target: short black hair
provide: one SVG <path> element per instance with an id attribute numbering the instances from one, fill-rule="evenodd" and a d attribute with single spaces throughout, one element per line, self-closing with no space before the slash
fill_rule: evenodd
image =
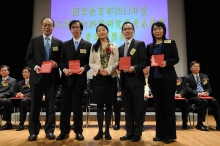
<path id="1" fill-rule="evenodd" d="M 123 26 L 126 24 L 131 24 L 134 31 L 135 29 L 133 23 L 132 23 L 128 21 L 127 21 L 123 23 L 122 28 L 122 32 L 123 30 Z"/>
<path id="2" fill-rule="evenodd" d="M 200 67 L 202 65 L 197 61 L 192 61 L 189 66 L 190 66 L 190 68 L 195 64 L 199 64 Z"/>
<path id="3" fill-rule="evenodd" d="M 24 69 L 22 70 L 27 69 L 30 74 L 31 69 L 32 68 L 30 68 L 27 66 L 23 68 Z"/>
<path id="4" fill-rule="evenodd" d="M 54 27 L 55 25 L 55 23 L 53 19 L 49 17 L 44 17 L 41 21 L 41 26 L 43 22 L 43 21 L 48 18 L 52 20 L 53 24 Z"/>
<path id="5" fill-rule="evenodd" d="M 81 30 L 83 30 L 83 24 L 78 20 L 73 20 L 69 23 L 69 27 L 70 31 L 71 29 L 72 24 L 79 22 Z"/>
<path id="6" fill-rule="evenodd" d="M 9 72 L 10 72 L 10 67 L 6 65 L 1 65 L 0 68 L 0 70 L 5 67 L 6 67 Z"/>
<path id="7" fill-rule="evenodd" d="M 156 40 L 156 39 L 153 33 L 153 26 L 156 25 L 158 27 L 162 27 L 163 29 L 163 33 L 164 31 L 162 38 L 162 40 L 165 40 L 166 38 L 166 28 L 165 24 L 161 21 L 157 21 L 153 23 L 151 29 L 151 33 L 153 40 L 154 43 Z"/>

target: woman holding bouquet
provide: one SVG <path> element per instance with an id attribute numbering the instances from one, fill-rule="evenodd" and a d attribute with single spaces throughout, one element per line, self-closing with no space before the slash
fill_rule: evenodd
<path id="1" fill-rule="evenodd" d="M 112 114 L 112 106 L 113 102 L 115 102 L 117 98 L 117 90 L 116 73 L 116 69 L 118 66 L 118 49 L 117 45 L 109 41 L 108 36 L 109 31 L 107 26 L 103 24 L 99 24 L 96 29 L 96 32 L 98 36 L 98 39 L 96 43 L 92 46 L 90 54 L 89 64 L 92 70 L 93 77 L 92 90 L 92 96 L 97 104 L 97 117 L 99 129 L 98 133 L 94 138 L 94 140 L 98 140 L 102 138 L 103 138 L 103 131 L 104 109 L 104 104 L 105 106 L 105 122 L 106 120 L 105 126 L 106 124 L 105 131 L 105 139 L 107 140 L 111 140 L 111 136 L 109 132 L 109 128 Z"/>

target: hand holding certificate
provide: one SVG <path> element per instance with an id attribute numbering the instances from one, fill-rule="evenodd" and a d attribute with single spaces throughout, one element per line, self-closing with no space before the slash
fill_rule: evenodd
<path id="1" fill-rule="evenodd" d="M 80 60 L 69 60 L 69 70 L 74 74 L 79 73 L 80 69 Z"/>
<path id="2" fill-rule="evenodd" d="M 155 54 L 157 55 L 152 55 L 151 62 L 151 66 L 161 66 L 164 60 L 164 54 Z"/>
<path id="3" fill-rule="evenodd" d="M 41 66 L 40 73 L 51 73 L 53 63 L 50 61 L 43 61 Z"/>
<path id="4" fill-rule="evenodd" d="M 119 62 L 119 70 L 122 70 L 129 69 L 131 65 L 131 56 L 126 56 L 128 57 L 120 57 Z"/>

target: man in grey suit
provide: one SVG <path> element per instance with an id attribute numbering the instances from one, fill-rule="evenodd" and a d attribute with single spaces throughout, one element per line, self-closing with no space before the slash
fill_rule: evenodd
<path id="1" fill-rule="evenodd" d="M 13 94 L 15 90 L 17 84 L 17 80 L 9 76 L 10 70 L 9 66 L 5 65 L 2 65 L 0 68 L 0 76 L 1 74 L 0 83 L 0 106 L 3 106 L 3 120 L 7 121 L 6 122 L 6 124 L 0 128 L 0 130 L 4 130 L 11 129 L 13 128 L 11 123 L 11 119 L 12 105 L 11 100 L 9 98 L 14 95 Z"/>
<path id="2" fill-rule="evenodd" d="M 28 65 L 31 69 L 30 77 L 31 101 L 31 110 L 28 128 L 30 135 L 28 138 L 28 141 L 35 141 L 39 132 L 40 127 L 39 116 L 43 94 L 45 92 L 46 106 L 46 119 L 45 128 L 46 137 L 50 140 L 55 139 L 54 131 L 55 125 L 55 100 L 56 94 L 60 84 L 60 77 L 58 65 L 60 53 L 60 50 L 62 45 L 62 41 L 52 36 L 52 33 L 55 25 L 53 20 L 50 18 L 43 18 L 41 22 L 42 28 L 42 35 L 36 37 L 32 37 L 30 41 L 25 59 Z M 52 69 L 50 73 L 40 73 L 41 67 L 43 61 L 50 61 L 52 64 Z"/>
<path id="3" fill-rule="evenodd" d="M 73 36 L 74 37 L 69 40 L 64 42 L 61 50 L 60 59 L 60 67 L 62 72 L 63 70 L 63 73 L 61 77 L 62 89 L 61 107 L 60 128 L 61 132 L 60 134 L 56 139 L 57 141 L 62 140 L 69 137 L 70 129 L 71 129 L 70 124 L 70 117 L 72 106 L 72 98 L 74 101 L 74 109 L 76 109 L 74 112 L 74 131 L 76 135 L 76 139 L 80 141 L 84 140 L 84 136 L 82 134 L 83 131 L 82 126 L 83 119 L 82 118 L 82 107 L 84 95 L 84 91 L 87 85 L 87 71 L 90 69 L 89 64 L 89 58 L 91 46 L 92 44 L 89 42 L 81 38 L 81 34 L 83 29 L 83 24 L 78 20 L 74 20 L 69 23 L 69 28 Z M 69 61 L 72 60 L 79 60 L 80 62 L 80 67 L 77 73 L 72 73 L 70 69 L 69 68 Z"/>

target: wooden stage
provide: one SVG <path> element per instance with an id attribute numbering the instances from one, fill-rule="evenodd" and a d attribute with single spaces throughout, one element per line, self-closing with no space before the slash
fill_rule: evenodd
<path id="1" fill-rule="evenodd" d="M 92 139 L 97 133 L 98 130 L 97 121 L 91 121 L 88 127 L 83 127 L 83 134 L 86 140 L 80 141 L 75 140 L 75 135 L 72 130 L 69 138 L 62 141 L 48 140 L 45 136 L 44 129 L 42 128 L 39 133 L 37 141 L 31 142 L 27 141 L 29 134 L 27 129 L 20 131 L 16 131 L 16 125 L 14 125 L 14 129 L 10 130 L 0 131 L 0 146 L 162 146 L 166 145 L 173 146 L 220 146 L 220 131 L 215 131 L 215 127 L 209 131 L 201 131 L 194 128 L 189 130 L 182 130 L 181 127 L 182 121 L 176 121 L 177 127 L 177 137 L 176 141 L 170 144 L 166 144 L 162 142 L 155 142 L 152 140 L 155 135 L 155 121 L 145 121 L 144 126 L 146 131 L 143 131 L 141 142 L 121 141 L 118 138 L 126 134 L 124 127 L 125 122 L 121 120 L 121 129 L 116 131 L 111 128 L 110 133 L 112 137 L 112 140 L 107 140 L 103 139 L 96 141 Z M 209 114 L 208 119 L 208 123 L 213 126 L 216 126 L 213 116 Z M 56 128 L 54 133 L 57 137 L 60 133 L 59 128 Z M 28 121 L 25 124 L 25 128 L 27 128 Z M 5 123 L 3 120 L 2 122 L 3 126 Z M 56 122 L 59 124 L 59 121 Z M 41 124 L 44 125 L 44 122 Z"/>

